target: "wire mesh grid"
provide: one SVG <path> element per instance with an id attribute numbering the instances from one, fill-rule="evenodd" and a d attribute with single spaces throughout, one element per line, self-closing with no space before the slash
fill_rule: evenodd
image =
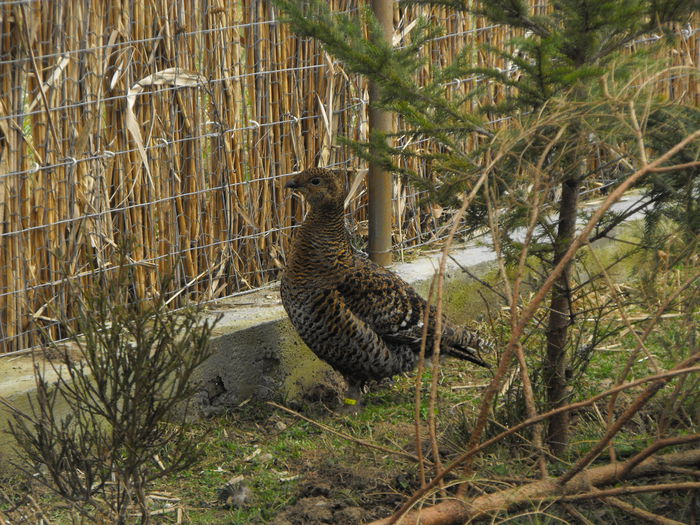
<path id="1" fill-rule="evenodd" d="M 304 204 L 284 193 L 287 176 L 310 165 L 363 168 L 336 139 L 339 135 L 360 141 L 367 138 L 367 86 L 360 78 L 350 75 L 312 40 L 295 37 L 278 19 L 269 1 L 181 0 L 177 2 L 92 2 L 48 0 L 0 0 L 0 355 L 38 347 L 46 336 L 56 340 L 65 335 L 61 321 L 72 318 L 78 305 L 70 293 L 117 268 L 121 246 L 128 242 L 134 299 L 165 293 L 175 306 L 189 299 L 208 300 L 230 296 L 267 286 L 277 278 L 285 260 L 292 230 L 301 222 Z M 432 63 L 443 64 L 464 45 L 484 42 L 503 47 L 511 34 L 480 19 L 415 7 L 396 10 L 396 41 L 419 13 L 438 19 L 445 32 L 426 47 L 427 62 L 418 77 L 428 78 Z M 446 220 L 422 202 L 422 194 L 398 180 L 395 185 L 395 243 L 405 249 L 442 239 Z M 366 217 L 366 195 L 360 190 L 348 209 L 353 223 L 362 225 Z M 339 12 L 356 12 L 362 0 L 332 0 L 332 8 Z M 498 58 L 479 58 L 481 66 L 510 67 Z M 480 80 L 472 78 L 453 86 L 459 90 Z M 495 85 L 488 95 L 495 100 L 500 96 Z M 161 275 L 172 275 L 165 289 Z"/>

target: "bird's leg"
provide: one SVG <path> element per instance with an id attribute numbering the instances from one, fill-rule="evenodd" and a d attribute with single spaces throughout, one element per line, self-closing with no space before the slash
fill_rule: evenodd
<path id="1" fill-rule="evenodd" d="M 354 382 L 349 382 L 348 388 L 344 396 L 342 405 L 339 411 L 342 413 L 356 414 L 359 412 L 362 399 L 362 385 Z"/>

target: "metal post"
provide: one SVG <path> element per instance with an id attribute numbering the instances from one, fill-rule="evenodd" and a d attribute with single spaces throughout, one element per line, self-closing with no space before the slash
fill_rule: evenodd
<path id="1" fill-rule="evenodd" d="M 374 162 L 370 162 L 367 176 L 369 204 L 369 245 L 368 249 L 370 258 L 378 264 L 385 266 L 392 263 L 392 182 L 391 175 Z M 392 114 L 373 107 L 370 105 L 379 98 L 379 87 L 374 82 L 370 82 L 369 91 L 370 106 L 369 113 L 369 130 L 387 133 L 392 130 Z M 393 0 L 371 0 L 371 5 L 374 13 L 382 27 L 386 40 L 391 42 L 393 35 Z"/>

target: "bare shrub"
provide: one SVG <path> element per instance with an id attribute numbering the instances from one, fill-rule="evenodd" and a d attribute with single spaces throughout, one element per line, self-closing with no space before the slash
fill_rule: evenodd
<path id="1" fill-rule="evenodd" d="M 210 354 L 208 343 L 215 321 L 203 320 L 195 306 L 170 313 L 164 297 L 141 300 L 134 296 L 130 269 L 122 265 L 84 291 L 71 286 L 72 296 L 80 303 L 69 345 L 48 344 L 47 360 L 35 360 L 37 394 L 27 413 L 12 407 L 10 432 L 16 441 L 20 459 L 15 465 L 32 480 L 59 497 L 67 506 L 74 522 L 101 523 L 150 523 L 147 488 L 154 481 L 192 466 L 200 456 L 198 449 L 188 438 L 187 402 L 196 388 L 190 381 L 193 372 Z"/>

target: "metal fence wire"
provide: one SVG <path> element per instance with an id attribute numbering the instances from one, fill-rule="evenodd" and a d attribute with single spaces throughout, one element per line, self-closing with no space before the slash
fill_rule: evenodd
<path id="1" fill-rule="evenodd" d="M 286 258 L 291 231 L 303 219 L 304 205 L 283 190 L 288 175 L 312 165 L 364 168 L 336 139 L 339 134 L 356 140 L 367 139 L 367 86 L 363 80 L 347 73 L 316 42 L 294 36 L 266 0 L 157 0 L 149 2 L 78 0 L 0 0 L 0 354 L 9 354 L 39 346 L 45 337 L 60 339 L 64 333 L 58 320 L 72 319 L 76 305 L 68 293 L 117 267 L 120 247 L 129 241 L 135 299 L 163 293 L 176 305 L 187 299 L 214 300 L 266 286 L 277 278 Z M 444 24 L 444 35 L 426 46 L 425 76 L 436 61 L 443 64 L 466 44 L 486 42 L 502 47 L 512 34 L 481 19 L 449 14 L 445 9 L 397 8 L 395 43 L 419 12 Z M 404 248 L 428 243 L 444 236 L 445 218 L 421 202 L 421 194 L 397 180 L 394 190 L 395 244 Z M 349 207 L 354 223 L 362 224 L 366 216 L 364 191 L 360 190 Z M 332 9 L 339 11 L 356 11 L 363 0 L 331 0 Z M 478 56 L 479 66 L 507 68 L 500 58 Z M 499 94 L 492 89 L 488 94 L 497 101 Z M 173 276 L 165 285 L 161 275 Z"/>

